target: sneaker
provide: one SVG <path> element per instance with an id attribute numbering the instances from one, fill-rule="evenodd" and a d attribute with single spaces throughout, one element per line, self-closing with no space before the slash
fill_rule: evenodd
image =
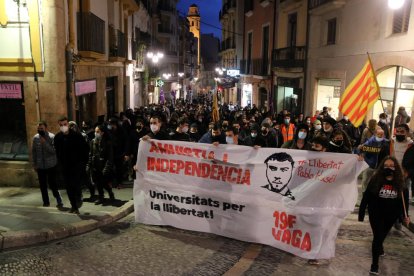
<path id="1" fill-rule="evenodd" d="M 50 204 L 48 204 L 44 203 L 43 206 L 44 207 L 50 207 Z"/>
<path id="2" fill-rule="evenodd" d="M 386 255 L 385 251 L 384 253 L 383 251 L 381 254 L 380 252 L 380 257 L 385 257 Z"/>
<path id="3" fill-rule="evenodd" d="M 371 270 L 370 268 L 369 274 L 374 275 L 379 275 L 378 268 L 378 266 L 371 265 Z"/>

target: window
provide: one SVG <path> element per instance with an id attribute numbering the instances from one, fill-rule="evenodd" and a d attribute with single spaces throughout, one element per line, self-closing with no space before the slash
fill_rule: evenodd
<path id="1" fill-rule="evenodd" d="M 269 26 L 265 26 L 264 28 L 263 26 L 262 45 L 262 62 L 261 75 L 267 75 L 268 70 L 267 70 L 269 62 L 269 57 L 268 59 L 269 53 Z"/>
<path id="2" fill-rule="evenodd" d="M 411 0 L 405 2 L 404 6 L 394 12 L 392 33 L 394 34 L 399 33 L 406 33 L 408 30 L 410 16 L 411 6 Z"/>
<path id="3" fill-rule="evenodd" d="M 252 49 L 252 33 L 251 31 L 248 35 L 248 44 L 247 61 L 247 66 L 246 71 L 248 74 L 251 73 L 250 67 L 251 63 Z"/>
<path id="4" fill-rule="evenodd" d="M 332 45 L 336 43 L 336 35 L 337 19 L 335 18 L 333 18 L 327 21 L 327 45 Z"/>
<path id="5" fill-rule="evenodd" d="M 297 13 L 293 13 L 288 15 L 288 29 L 287 36 L 288 34 L 287 41 L 287 45 L 288 47 L 292 47 L 296 46 L 296 42 L 297 26 Z"/>
<path id="6" fill-rule="evenodd" d="M 194 21 L 193 20 L 191 24 L 192 24 L 193 27 L 194 25 Z"/>

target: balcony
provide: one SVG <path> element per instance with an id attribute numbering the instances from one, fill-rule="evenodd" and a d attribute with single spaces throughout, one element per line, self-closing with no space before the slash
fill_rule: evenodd
<path id="1" fill-rule="evenodd" d="M 109 54 L 110 60 L 115 61 L 121 61 L 126 58 L 126 52 L 125 35 L 120 30 L 116 30 L 111 26 L 108 27 L 109 33 Z"/>
<path id="2" fill-rule="evenodd" d="M 319 15 L 330 12 L 334 10 L 342 7 L 346 4 L 347 0 L 310 0 L 309 5 L 310 14 Z"/>
<path id="3" fill-rule="evenodd" d="M 226 39 L 221 42 L 221 51 L 225 51 L 229 49 L 233 49 L 237 48 L 235 46 L 235 39 L 230 37 Z"/>
<path id="4" fill-rule="evenodd" d="M 158 33 L 167 34 L 169 35 L 173 35 L 173 31 L 171 27 L 169 26 L 158 25 Z"/>
<path id="5" fill-rule="evenodd" d="M 276 49 L 273 50 L 272 57 L 272 66 L 273 68 L 277 67 L 282 68 L 297 68 L 304 67 L 305 61 L 306 47 L 304 46 L 300 46 L 302 47 L 291 47 Z"/>
<path id="6" fill-rule="evenodd" d="M 240 63 L 240 73 L 246 75 L 267 76 L 269 75 L 269 63 L 267 60 L 263 59 L 254 59 L 250 60 L 241 60 Z"/>
<path id="7" fill-rule="evenodd" d="M 82 12 L 84 13 L 77 12 L 77 39 L 78 51 L 93 52 L 100 54 L 105 54 L 105 21 L 90 12 Z"/>

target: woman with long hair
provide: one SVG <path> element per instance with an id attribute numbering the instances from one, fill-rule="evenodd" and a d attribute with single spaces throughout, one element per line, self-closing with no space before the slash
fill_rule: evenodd
<path id="1" fill-rule="evenodd" d="M 390 230 L 397 219 L 403 217 L 405 213 L 402 195 L 404 179 L 401 168 L 397 161 L 394 157 L 386 156 L 383 160 L 374 173 L 369 182 L 366 190 L 363 195 L 359 210 L 359 222 L 364 220 L 366 207 L 368 206 L 369 221 L 373 232 L 372 251 L 372 262 L 370 274 L 378 275 L 379 261 L 379 257 L 384 255 L 383 243 Z M 404 217 L 404 223 L 409 224 L 409 217 Z"/>

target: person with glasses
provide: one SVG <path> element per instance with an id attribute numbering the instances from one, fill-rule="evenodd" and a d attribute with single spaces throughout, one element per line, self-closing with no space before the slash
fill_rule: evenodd
<path id="1" fill-rule="evenodd" d="M 394 224 L 399 218 L 403 219 L 404 223 L 408 225 L 410 221 L 409 217 L 405 215 L 402 192 L 403 192 L 403 174 L 400 165 L 395 157 L 387 156 L 381 163 L 370 180 L 367 188 L 363 195 L 360 206 L 358 220 L 364 221 L 366 207 L 368 207 L 369 220 L 373 234 L 372 249 L 372 262 L 370 274 L 379 275 L 379 256 L 385 256 L 383 245 L 384 240 Z"/>

